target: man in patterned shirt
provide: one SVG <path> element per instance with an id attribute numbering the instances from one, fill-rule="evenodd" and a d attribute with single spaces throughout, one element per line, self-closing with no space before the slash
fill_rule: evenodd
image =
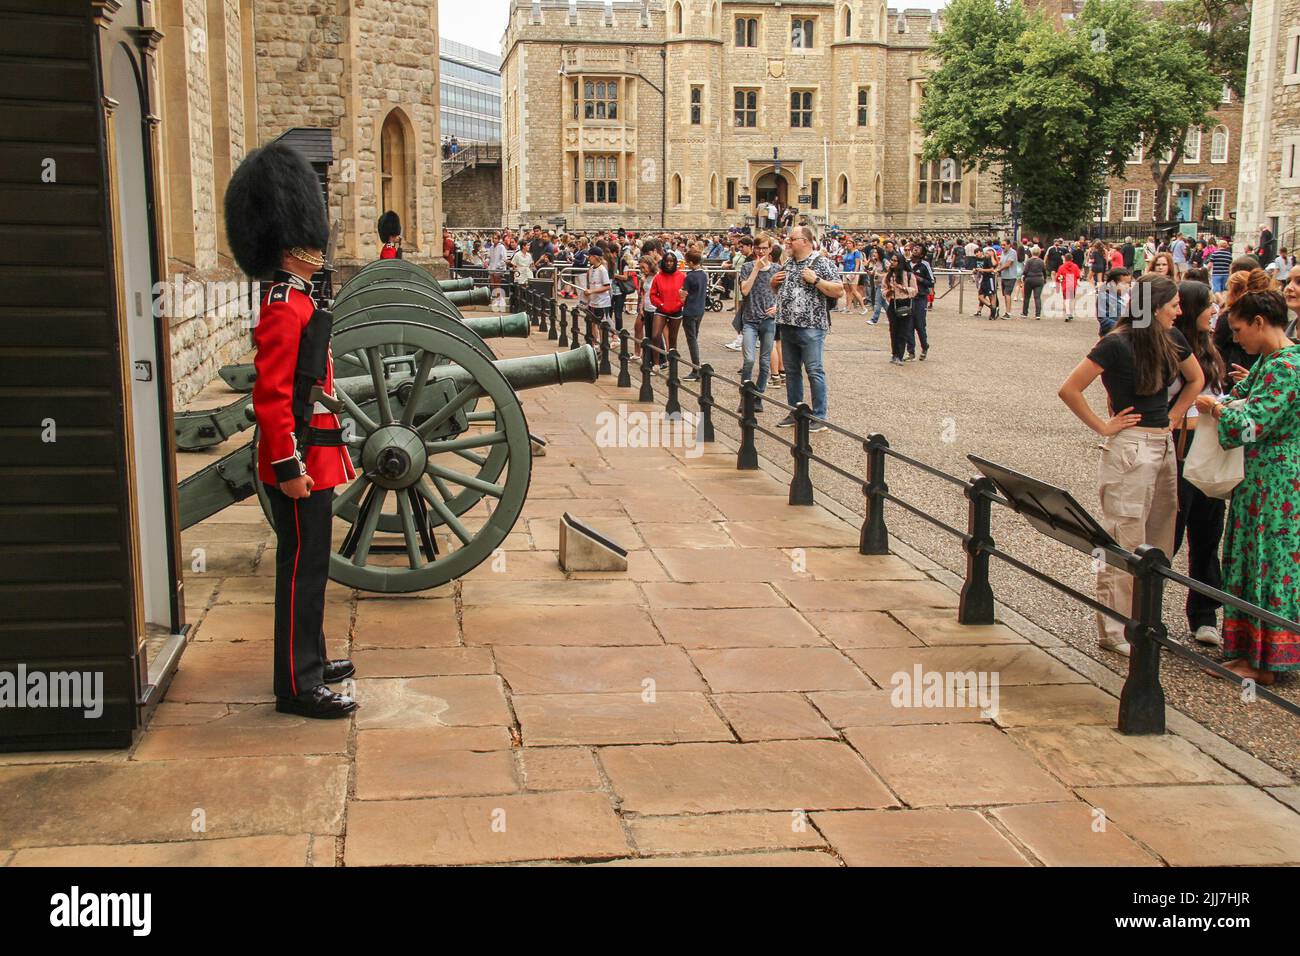
<path id="1" fill-rule="evenodd" d="M 789 254 L 783 268 L 770 281 L 778 296 L 777 318 L 786 372 L 787 402 L 795 407 L 803 401 L 803 369 L 807 370 L 812 396 L 812 413 L 816 419 L 825 419 L 828 406 L 827 385 L 823 362 L 824 339 L 830 326 L 829 308 L 845 293 L 840 274 L 833 261 L 819 253 L 815 235 L 810 226 L 793 226 L 788 233 Z M 777 427 L 789 427 L 795 424 L 794 415 L 787 415 Z M 814 420 L 810 431 L 823 431 L 827 426 Z"/>

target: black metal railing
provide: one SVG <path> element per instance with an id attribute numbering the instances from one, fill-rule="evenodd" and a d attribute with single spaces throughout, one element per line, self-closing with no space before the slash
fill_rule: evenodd
<path id="1" fill-rule="evenodd" d="M 1134 616 L 1125 615 L 997 547 L 992 531 L 993 506 L 1013 506 L 983 474 L 967 481 L 899 451 L 881 434 L 862 435 L 814 415 L 807 404 L 792 405 L 758 391 L 754 381 L 741 381 L 718 374 L 709 363 L 693 364 L 661 340 L 645 337 L 640 341 L 638 402 L 655 402 L 655 380 L 662 380 L 665 414 L 683 414 L 682 396 L 695 400 L 699 441 L 715 441 L 714 415 L 718 412 L 739 424 L 736 469 L 756 470 L 760 467 L 756 439 L 761 434 L 788 448 L 793 460 L 787 498 L 793 507 L 815 504 L 811 465 L 817 465 L 861 487 L 865 505 L 858 550 L 866 556 L 890 553 L 886 504 L 891 504 L 960 540 L 965 556 L 965 571 L 958 603 L 958 622 L 967 625 L 995 624 L 995 597 L 990 581 L 990 558 L 996 558 L 1101 615 L 1122 623 L 1131 648 L 1129 669 L 1120 698 L 1118 729 L 1125 734 L 1159 734 L 1165 731 L 1165 709 L 1159 669 L 1161 648 L 1240 685 L 1246 680 L 1216 661 L 1170 638 L 1162 619 L 1165 583 L 1172 582 L 1234 608 L 1272 626 L 1300 634 L 1300 624 L 1175 571 L 1163 551 L 1143 544 L 1134 553 L 1113 545 L 1100 548 L 1110 563 L 1134 576 Z M 558 348 L 577 348 L 589 343 L 599 351 L 601 376 L 613 374 L 614 344 L 617 339 L 618 387 L 632 388 L 633 336 L 579 303 L 558 303 L 532 288 L 511 283 L 514 311 L 527 311 L 539 328 L 548 326 Z M 967 526 L 964 531 L 892 492 L 886 479 L 891 460 L 959 488 L 967 502 Z M 859 443 L 866 457 L 865 475 L 856 474 L 818 454 L 810 441 L 814 424 Z M 793 441 L 759 423 L 756 411 L 759 401 L 786 410 L 794 420 Z M 1254 695 L 1300 717 L 1300 705 L 1261 686 L 1254 686 Z M 714 397 L 719 384 L 735 389 L 739 402 L 735 411 Z M 698 373 L 698 391 L 693 391 L 679 373 L 683 364 Z"/>
<path id="2" fill-rule="evenodd" d="M 967 625 L 995 624 L 995 599 L 989 576 L 991 558 L 996 558 L 1122 625 L 1131 646 L 1129 670 L 1121 695 L 1117 729 L 1126 734 L 1159 734 L 1165 731 L 1164 694 L 1159 675 L 1159 652 L 1161 647 L 1239 685 L 1247 682 L 1242 677 L 1208 657 L 1171 639 L 1162 619 L 1164 582 L 1172 581 L 1278 628 L 1300 633 L 1300 624 L 1174 571 L 1162 550 L 1143 544 L 1134 553 L 1112 545 L 1100 549 L 1134 577 L 1134 617 L 1127 616 L 998 548 L 992 534 L 992 506 L 1013 507 L 989 478 L 981 475 L 967 481 L 894 449 L 882 434 L 863 436 L 812 414 L 808 404 L 791 405 L 759 392 L 752 381 L 739 381 L 717 374 L 709 364 L 695 365 L 647 338 L 643 340 L 639 401 L 654 402 L 654 378 L 665 377 L 665 413 L 679 411 L 682 391 L 699 400 L 700 432 L 713 433 L 712 415 L 716 410 L 738 422 L 740 429 L 736 468 L 749 471 L 759 468 L 755 437 L 761 433 L 789 449 L 793 462 L 788 498 L 791 505 L 814 504 L 810 466 L 815 463 L 861 487 L 866 501 L 858 551 L 865 555 L 889 554 L 889 534 L 884 504 L 891 503 L 960 540 L 967 558 L 958 607 L 958 622 Z M 967 527 L 965 532 L 891 492 L 886 479 L 886 462 L 891 459 L 958 487 L 967 500 Z M 814 423 L 861 444 L 867 458 L 865 479 L 818 455 L 808 439 Z M 758 424 L 755 409 L 759 399 L 788 411 L 795 423 L 793 441 Z M 712 398 L 717 382 L 735 387 L 741 402 L 735 413 Z M 1300 705 L 1257 685 L 1253 694 L 1299 717 Z M 685 386 L 677 373 L 683 362 L 699 373 L 700 389 L 695 393 Z M 650 357 L 657 353 L 668 357 L 666 372 Z"/>

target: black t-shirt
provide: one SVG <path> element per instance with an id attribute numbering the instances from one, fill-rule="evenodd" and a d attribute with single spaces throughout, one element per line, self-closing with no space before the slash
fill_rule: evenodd
<path id="1" fill-rule="evenodd" d="M 1136 369 L 1130 331 L 1118 330 L 1104 336 L 1088 354 L 1088 358 L 1103 368 L 1102 381 L 1108 395 L 1112 415 L 1130 407 L 1142 416 L 1138 427 L 1163 428 L 1169 425 L 1169 408 L 1167 388 L 1172 379 L 1151 395 L 1138 395 L 1135 390 Z M 1167 333 L 1173 341 L 1180 363 L 1192 354 L 1186 339 L 1177 329 L 1170 329 Z"/>

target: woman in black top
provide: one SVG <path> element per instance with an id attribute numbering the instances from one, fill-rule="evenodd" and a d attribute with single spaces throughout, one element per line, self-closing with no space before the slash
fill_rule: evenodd
<path id="1" fill-rule="evenodd" d="M 1042 291 L 1046 281 L 1046 267 L 1043 259 L 1038 251 L 1032 251 L 1024 262 L 1022 304 L 1022 317 L 1028 317 L 1030 297 L 1033 297 L 1035 308 L 1035 318 L 1041 320 L 1042 314 Z"/>
<path id="2" fill-rule="evenodd" d="M 1189 577 L 1215 588 L 1222 588 L 1219 548 L 1224 530 L 1226 500 L 1208 496 L 1182 477 L 1183 465 L 1198 419 L 1194 415 L 1174 424 L 1173 432 L 1178 474 L 1178 510 L 1175 532 L 1174 554 L 1181 548 L 1185 533 L 1187 538 Z M 1210 331 L 1214 308 L 1213 295 L 1208 285 L 1194 281 L 1185 281 L 1179 284 L 1180 313 L 1174 326 L 1187 341 L 1204 377 L 1200 394 L 1220 396 L 1231 387 L 1223 360 L 1213 342 Z M 1185 608 L 1190 632 L 1200 643 L 1217 646 L 1222 643 L 1217 626 L 1218 602 L 1189 589 Z"/>
<path id="3" fill-rule="evenodd" d="M 1164 277 L 1145 275 L 1133 287 L 1129 310 L 1068 377 L 1057 394 L 1077 417 L 1104 438 L 1098 479 L 1102 527 L 1125 549 L 1132 551 L 1145 542 L 1161 549 L 1167 556 L 1173 552 L 1177 507 L 1177 471 L 1169 424 L 1181 420 L 1203 386 L 1204 376 L 1185 338 L 1172 327 L 1180 309 L 1177 285 Z M 1103 563 L 1098 573 L 1098 600 L 1127 618 L 1132 609 L 1132 579 L 1128 572 Z M 1098 612 L 1097 621 L 1100 646 L 1127 657 L 1129 650 L 1122 623 Z M 1091 408 L 1083 393 L 1098 376 L 1102 379 L 1111 418 L 1105 420 Z M 1167 401 L 1168 390 L 1181 374 L 1184 385 L 1171 409 Z"/>

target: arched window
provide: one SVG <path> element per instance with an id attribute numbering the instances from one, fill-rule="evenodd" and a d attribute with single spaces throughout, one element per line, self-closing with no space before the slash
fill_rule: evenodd
<path id="1" fill-rule="evenodd" d="M 1211 163 L 1224 163 L 1228 162 L 1229 134 L 1226 126 L 1218 126 L 1213 130 L 1211 145 Z"/>
<path id="2" fill-rule="evenodd" d="M 720 23 L 719 3 L 715 1 L 710 8 L 710 17 L 711 31 L 715 34 L 719 33 Z"/>
<path id="3" fill-rule="evenodd" d="M 852 12 L 850 7 L 846 6 L 843 11 L 843 16 L 842 20 L 843 28 L 843 36 L 850 39 L 852 35 Z"/>
<path id="4" fill-rule="evenodd" d="M 711 208 L 716 208 L 718 203 L 718 181 L 716 173 L 711 176 L 709 189 L 710 203 Z"/>
<path id="5" fill-rule="evenodd" d="M 414 216 L 412 212 L 408 179 L 409 160 L 407 146 L 406 128 L 400 110 L 395 109 L 388 114 L 381 127 L 380 159 L 381 199 L 382 211 L 396 211 L 403 222 L 404 236 L 408 241 L 413 240 L 416 234 Z"/>
<path id="6" fill-rule="evenodd" d="M 879 173 L 875 176 L 874 191 L 874 207 L 878 212 L 882 207 L 882 180 Z"/>
<path id="7" fill-rule="evenodd" d="M 681 3 L 675 3 L 673 10 L 673 16 L 674 32 L 680 35 L 683 31 L 683 9 Z"/>
<path id="8" fill-rule="evenodd" d="M 682 186 L 682 181 L 679 174 L 674 174 L 672 181 L 672 192 L 674 204 L 679 206 L 683 203 Z"/>
<path id="9" fill-rule="evenodd" d="M 883 2 L 878 14 L 879 16 L 877 34 L 877 38 L 884 38 L 886 31 L 886 9 Z"/>
<path id="10" fill-rule="evenodd" d="M 838 201 L 841 206 L 847 206 L 849 202 L 849 182 L 846 174 L 841 174 L 838 181 L 838 187 L 837 191 Z"/>

